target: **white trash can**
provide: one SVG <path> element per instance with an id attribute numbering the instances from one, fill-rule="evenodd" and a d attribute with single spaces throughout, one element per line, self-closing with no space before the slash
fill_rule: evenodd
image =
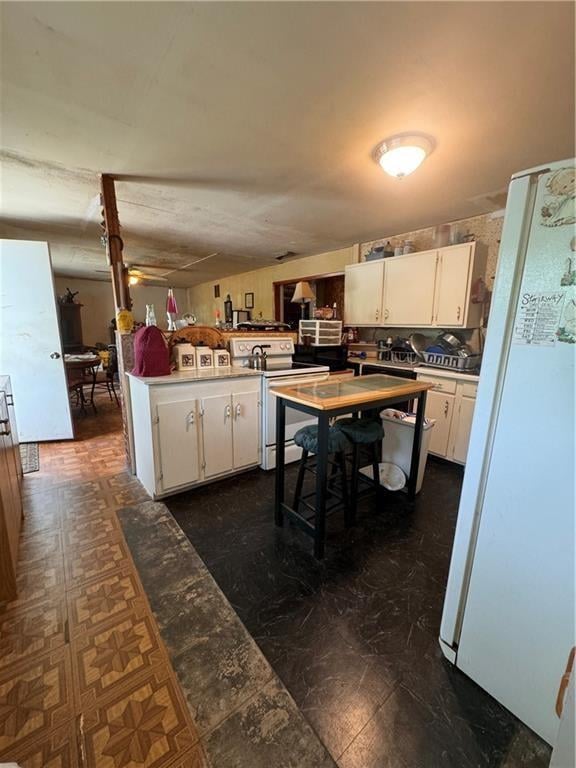
<path id="1" fill-rule="evenodd" d="M 383 410 L 380 414 L 384 431 L 384 437 L 382 443 L 382 462 L 388 462 L 399 466 L 409 478 L 415 423 L 416 419 L 415 415 L 389 408 Z M 428 453 L 431 431 L 435 424 L 435 420 L 425 418 L 423 428 L 416 488 L 416 493 L 420 492 L 422 484 Z"/>

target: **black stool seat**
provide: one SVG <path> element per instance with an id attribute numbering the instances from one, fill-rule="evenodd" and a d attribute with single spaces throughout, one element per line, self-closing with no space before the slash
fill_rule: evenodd
<path id="1" fill-rule="evenodd" d="M 360 481 L 374 488 L 378 494 L 379 484 L 379 445 L 384 436 L 384 431 L 380 419 L 346 417 L 336 421 L 333 428 L 342 432 L 348 439 L 352 445 L 352 460 L 350 494 L 350 502 L 346 511 L 346 523 L 350 526 L 355 525 L 356 511 L 359 494 L 359 485 Z M 363 445 L 370 449 L 373 478 L 370 479 L 360 473 L 360 453 Z"/>
<path id="2" fill-rule="evenodd" d="M 317 425 L 311 425 L 302 428 L 295 433 L 294 440 L 295 444 L 310 453 L 318 453 L 318 429 Z M 328 437 L 328 453 L 337 453 L 346 449 L 348 442 L 344 432 L 333 427 L 330 427 Z"/>
<path id="3" fill-rule="evenodd" d="M 352 417 L 347 417 L 337 421 L 333 427 L 342 431 L 351 442 L 357 444 L 371 444 L 382 440 L 384 436 L 384 430 L 380 420 L 368 419 L 355 419 Z"/>
<path id="4" fill-rule="evenodd" d="M 309 425 L 298 430 L 294 437 L 295 444 L 303 449 L 294 493 L 293 510 L 300 519 L 305 521 L 308 530 L 313 530 L 316 523 L 316 490 L 303 495 L 304 476 L 306 471 L 316 474 L 315 469 L 318 456 L 318 425 Z M 332 512 L 343 505 L 346 520 L 349 515 L 349 507 L 347 483 L 345 451 L 349 443 L 344 433 L 331 426 L 328 431 L 328 442 L 327 453 L 334 456 L 333 460 L 327 459 L 328 463 L 332 465 L 332 471 L 327 484 L 327 495 L 336 498 L 336 503 L 325 511 Z M 299 513 L 302 507 L 314 516 L 315 524 L 311 523 L 309 519 Z M 308 454 L 316 454 L 316 458 L 311 458 Z M 310 503 L 308 499 L 313 499 L 315 503 Z"/>

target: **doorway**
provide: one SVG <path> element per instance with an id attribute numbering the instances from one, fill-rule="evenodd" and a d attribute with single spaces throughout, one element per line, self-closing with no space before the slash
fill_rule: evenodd
<path id="1" fill-rule="evenodd" d="M 344 303 L 344 274 L 321 276 L 313 278 L 303 277 L 291 281 L 274 283 L 275 315 L 275 320 L 287 323 L 293 331 L 298 329 L 298 322 L 302 317 L 300 304 L 291 302 L 297 283 L 301 280 L 306 280 L 310 285 L 315 295 L 315 300 L 305 304 L 304 319 L 312 318 L 316 309 L 322 307 L 333 307 L 336 303 L 337 318 L 341 319 L 343 315 Z"/>

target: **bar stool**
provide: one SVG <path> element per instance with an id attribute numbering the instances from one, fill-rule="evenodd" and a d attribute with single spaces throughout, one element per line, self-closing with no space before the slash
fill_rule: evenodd
<path id="1" fill-rule="evenodd" d="M 331 473 L 328 479 L 328 494 L 338 499 L 326 512 L 330 512 L 343 503 L 346 518 L 347 520 L 349 504 L 346 471 L 346 463 L 345 452 L 348 445 L 348 441 L 344 432 L 334 427 L 330 427 L 328 434 L 328 462 L 332 465 Z M 299 467 L 293 503 L 293 510 L 298 513 L 301 504 L 312 512 L 316 511 L 316 507 L 308 503 L 306 499 L 316 494 L 315 490 L 307 494 L 302 495 L 305 472 L 308 471 L 315 475 L 315 464 L 310 464 L 309 454 L 318 454 L 318 428 L 315 424 L 299 429 L 294 436 L 294 443 L 303 449 Z M 340 492 L 336 491 L 335 484 L 340 481 Z M 333 454 L 334 460 L 329 459 Z"/>
<path id="2" fill-rule="evenodd" d="M 352 444 L 352 463 L 350 489 L 350 503 L 346 509 L 346 523 L 349 527 L 355 524 L 356 510 L 357 506 L 359 479 L 374 486 L 377 491 L 380 486 L 379 479 L 379 446 L 385 433 L 379 418 L 361 418 L 347 417 L 336 421 L 333 428 L 341 431 Z M 360 453 L 362 446 L 369 446 L 370 450 L 373 475 L 372 479 L 360 473 Z"/>

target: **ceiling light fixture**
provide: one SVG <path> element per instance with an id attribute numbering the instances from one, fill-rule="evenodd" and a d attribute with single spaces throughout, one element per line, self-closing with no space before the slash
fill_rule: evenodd
<path id="1" fill-rule="evenodd" d="M 396 178 L 402 178 L 410 174 L 417 169 L 424 160 L 432 151 L 434 147 L 434 142 L 432 138 L 423 134 L 400 134 L 389 138 L 378 144 L 374 151 L 374 158 L 385 172 Z"/>
<path id="2" fill-rule="evenodd" d="M 132 285 L 136 285 L 140 283 L 140 279 L 138 276 L 134 275 L 130 275 L 128 279 L 129 284 Z"/>

